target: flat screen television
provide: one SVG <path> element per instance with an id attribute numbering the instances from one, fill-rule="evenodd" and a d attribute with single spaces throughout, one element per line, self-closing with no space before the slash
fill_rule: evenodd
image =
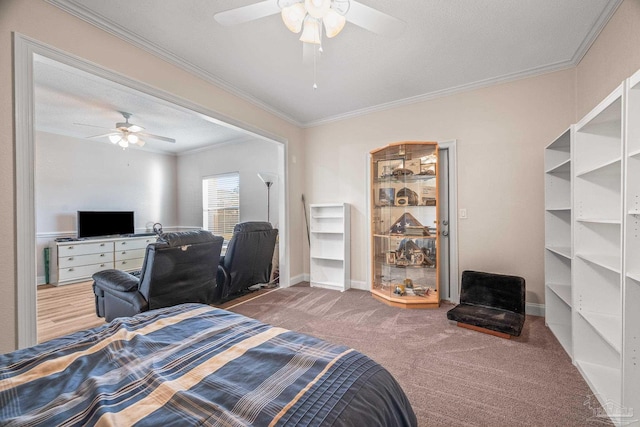
<path id="1" fill-rule="evenodd" d="M 134 211 L 77 211 L 78 233 L 78 238 L 82 238 L 102 236 L 134 234 Z"/>

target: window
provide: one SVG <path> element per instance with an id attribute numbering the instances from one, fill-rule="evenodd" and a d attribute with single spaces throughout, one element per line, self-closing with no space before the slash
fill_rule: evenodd
<path id="1" fill-rule="evenodd" d="M 227 242 L 232 236 L 234 227 L 239 221 L 239 173 L 235 172 L 203 178 L 203 228 L 223 237 Z"/>

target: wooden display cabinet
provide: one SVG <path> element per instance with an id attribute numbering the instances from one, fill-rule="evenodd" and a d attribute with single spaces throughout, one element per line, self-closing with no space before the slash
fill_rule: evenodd
<path id="1" fill-rule="evenodd" d="M 370 152 L 371 187 L 371 276 L 372 280 L 371 293 L 377 299 L 387 304 L 404 308 L 439 308 L 439 255 L 438 222 L 438 147 L 436 142 L 397 142 Z"/>

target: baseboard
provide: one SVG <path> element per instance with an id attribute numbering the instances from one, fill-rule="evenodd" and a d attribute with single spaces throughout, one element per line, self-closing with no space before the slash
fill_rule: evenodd
<path id="1" fill-rule="evenodd" d="M 525 310 L 526 314 L 529 315 L 544 317 L 545 315 L 545 305 L 543 304 L 531 303 L 526 303 Z"/>
<path id="2" fill-rule="evenodd" d="M 350 284 L 350 288 L 359 290 L 368 291 L 370 290 L 370 286 L 364 281 L 359 281 L 351 280 Z"/>
<path id="3" fill-rule="evenodd" d="M 290 277 L 289 283 L 289 287 L 303 282 L 308 282 L 310 278 L 308 274 L 301 274 L 294 276 Z"/>

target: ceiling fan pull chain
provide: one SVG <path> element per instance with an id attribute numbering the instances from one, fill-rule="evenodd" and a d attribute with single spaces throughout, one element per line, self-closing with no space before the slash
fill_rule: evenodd
<path id="1" fill-rule="evenodd" d="M 314 82 L 313 85 L 313 89 L 316 90 L 318 88 L 317 83 L 317 57 L 318 53 L 316 49 L 314 47 L 314 74 L 313 78 Z"/>

